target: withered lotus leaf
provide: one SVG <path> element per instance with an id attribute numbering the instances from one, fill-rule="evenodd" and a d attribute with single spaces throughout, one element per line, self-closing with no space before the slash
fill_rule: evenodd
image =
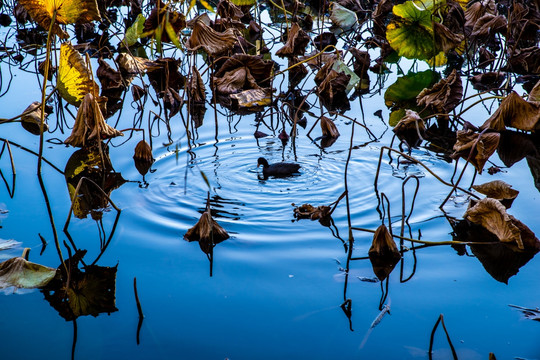
<path id="1" fill-rule="evenodd" d="M 39 135 L 42 131 L 40 126 L 41 120 L 42 107 L 40 102 L 35 101 L 25 109 L 21 118 L 21 124 L 24 129 L 35 135 Z M 43 131 L 47 131 L 48 127 L 47 123 L 45 119 L 47 115 L 46 113 L 45 116 L 43 126 Z"/>
<path id="2" fill-rule="evenodd" d="M 192 32 L 190 37 L 186 43 L 186 48 L 191 51 L 195 51 L 202 48 L 207 54 L 214 57 L 224 53 L 232 49 L 237 40 L 237 30 L 233 28 L 229 28 L 223 32 L 217 32 L 201 20 L 194 22 Z"/>
<path id="3" fill-rule="evenodd" d="M 463 34 L 454 33 L 448 28 L 444 25 L 438 22 L 433 21 L 432 24 L 433 24 L 434 38 L 436 46 L 442 51 L 446 53 L 460 46 L 464 39 L 465 38 Z"/>
<path id="4" fill-rule="evenodd" d="M 328 75 L 318 88 L 318 96 L 324 106 L 331 111 L 338 109 L 343 110 L 349 109 L 350 105 L 346 90 L 351 76 L 344 73 L 331 70 Z"/>
<path id="5" fill-rule="evenodd" d="M 178 92 L 179 91 L 184 88 L 185 82 L 185 78 L 179 71 L 180 60 L 168 57 L 158 59 L 154 62 L 156 66 L 151 66 L 147 68 L 147 74 L 150 81 L 156 92 L 159 95 L 172 89 Z"/>
<path id="6" fill-rule="evenodd" d="M 501 103 L 499 107 L 492 115 L 481 127 L 481 129 L 491 129 L 497 131 L 505 130 L 506 125 L 520 130 L 529 131 L 534 131 L 540 127 L 540 102 L 536 102 L 526 101 L 513 90 Z"/>
<path id="7" fill-rule="evenodd" d="M 405 115 L 398 123 L 394 128 L 393 131 L 399 139 L 407 143 L 408 147 L 414 147 L 419 145 L 419 144 L 425 136 L 426 131 L 425 124 L 423 120 L 418 114 L 417 112 L 407 109 L 405 111 Z"/>
<path id="8" fill-rule="evenodd" d="M 439 81 L 431 88 L 422 90 L 417 97 L 417 104 L 420 106 L 428 107 L 438 113 L 448 113 L 454 109 L 461 100 L 463 93 L 461 78 L 457 73 L 455 68 L 448 77 Z"/>
<path id="9" fill-rule="evenodd" d="M 475 40 L 479 40 L 486 41 L 490 38 L 494 37 L 496 33 L 505 33 L 508 25 L 505 16 L 499 15 L 486 14 L 475 22 L 471 35 Z"/>
<path id="10" fill-rule="evenodd" d="M 311 40 L 309 36 L 297 23 L 293 23 L 291 27 L 288 32 L 288 37 L 286 42 L 284 46 L 276 52 L 276 55 L 283 58 L 304 55 L 306 47 Z"/>
<path id="11" fill-rule="evenodd" d="M 476 133 L 471 130 L 458 130 L 456 133 L 456 142 L 453 148 L 455 152 L 450 156 L 455 159 L 460 157 L 470 161 L 475 167 L 479 174 L 481 174 L 484 166 L 490 156 L 494 153 L 498 146 L 500 138 L 500 133 Z"/>
<path id="12" fill-rule="evenodd" d="M 122 76 L 120 72 L 114 69 L 105 61 L 101 58 L 98 59 L 99 66 L 96 72 L 96 76 L 97 76 L 100 82 L 102 87 L 102 91 L 107 92 L 119 89 L 123 90 L 125 88 Z"/>
<path id="13" fill-rule="evenodd" d="M 55 269 L 31 262 L 27 261 L 24 257 L 15 257 L 0 263 L 0 289 L 14 286 L 18 288 L 37 288 L 42 287 L 49 283 L 56 275 L 56 269 Z"/>
<path id="14" fill-rule="evenodd" d="M 298 65 L 299 61 L 297 57 L 290 57 L 288 60 L 288 75 L 289 87 L 292 88 L 296 87 L 308 74 L 308 70 L 304 64 L 299 64 Z"/>
<path id="15" fill-rule="evenodd" d="M 198 70 L 195 66 L 192 66 L 192 75 L 188 83 L 188 90 L 189 90 L 188 94 L 189 100 L 193 103 L 204 103 L 206 98 L 205 87 L 203 80 Z"/>
<path id="16" fill-rule="evenodd" d="M 318 206 L 316 207 L 310 204 L 304 204 L 294 208 L 294 217 L 298 219 L 306 219 L 317 220 L 322 219 L 330 215 L 331 207 L 324 205 Z"/>
<path id="17" fill-rule="evenodd" d="M 48 30 L 52 20 L 54 12 L 56 12 L 56 18 L 53 27 L 53 33 L 66 40 L 70 36 L 56 23 L 65 24 L 81 24 L 90 22 L 94 20 L 100 21 L 101 19 L 96 0 L 19 0 L 19 3 L 24 6 L 30 16 L 43 28 Z"/>
<path id="18" fill-rule="evenodd" d="M 330 19 L 334 25 L 338 26 L 343 29 L 349 29 L 355 25 L 358 21 L 358 18 L 355 12 L 341 5 L 337 2 L 333 2 L 331 8 Z"/>
<path id="19" fill-rule="evenodd" d="M 97 97 L 99 96 L 99 87 L 96 82 L 92 80 L 92 75 L 79 52 L 73 48 L 70 42 L 66 42 L 61 44 L 60 55 L 60 60 L 57 81 L 57 89 L 61 96 L 70 104 L 78 107 L 86 94 L 90 93 Z"/>
<path id="20" fill-rule="evenodd" d="M 540 74 L 540 48 L 537 46 L 521 49 L 517 49 L 511 53 L 508 59 L 507 63 L 503 69 L 504 70 L 512 71 L 517 73 L 526 75 L 529 74 Z"/>
<path id="21" fill-rule="evenodd" d="M 169 6 L 157 0 L 157 5 L 151 12 L 147 19 L 145 20 L 144 25 L 143 32 L 147 34 L 150 33 L 155 32 L 158 27 L 164 23 L 164 21 L 168 21 L 172 29 L 172 35 L 177 36 L 178 32 L 186 27 L 186 22 L 184 14 L 171 10 Z M 161 41 L 166 42 L 176 42 L 176 39 L 171 39 L 167 31 L 163 31 L 161 35 Z"/>
<path id="22" fill-rule="evenodd" d="M 514 223 L 506 211 L 506 209 L 500 202 L 495 199 L 489 198 L 485 198 L 478 201 L 465 212 L 464 218 L 475 224 L 480 225 L 495 235 L 502 242 L 516 243 L 520 249 L 525 249 L 521 238 L 521 231 Z"/>
<path id="23" fill-rule="evenodd" d="M 480 47 L 478 50 L 478 67 L 483 68 L 487 67 L 489 65 L 495 61 L 496 59 L 495 55 L 491 52 L 485 47 Z"/>
<path id="24" fill-rule="evenodd" d="M 145 73 L 148 70 L 152 70 L 159 69 L 160 65 L 156 62 L 143 58 L 139 57 L 126 53 L 121 53 L 117 55 L 116 61 L 122 74 L 136 75 Z"/>
<path id="25" fill-rule="evenodd" d="M 502 72 L 487 72 L 478 74 L 473 76 L 469 79 L 474 88 L 475 89 L 481 91 L 492 90 L 500 88 L 506 78 L 506 74 Z"/>
<path id="26" fill-rule="evenodd" d="M 512 188 L 512 186 L 501 180 L 495 180 L 484 184 L 472 186 L 473 189 L 486 196 L 500 201 L 508 209 L 515 198 L 516 198 L 519 193 L 520 192 Z"/>
<path id="27" fill-rule="evenodd" d="M 105 139 L 113 138 L 117 136 L 123 136 L 123 134 L 106 123 L 98 103 L 98 100 L 89 92 L 84 98 L 82 103 L 78 111 L 72 133 L 64 142 L 65 143 L 75 147 L 84 147 L 92 143 L 98 142 Z"/>
<path id="28" fill-rule="evenodd" d="M 250 70 L 245 67 L 240 67 L 233 70 L 226 72 L 220 77 L 214 77 L 214 85 L 217 92 L 223 94 L 233 94 L 244 90 L 255 89 L 262 89 L 257 83 L 255 79 L 251 74 Z"/>
<path id="29" fill-rule="evenodd" d="M 391 235 L 386 226 L 382 223 L 377 229 L 373 237 L 373 241 L 368 253 L 375 274 L 381 282 L 386 279 L 400 260 L 401 256 Z"/>
<path id="30" fill-rule="evenodd" d="M 204 211 L 199 220 L 193 227 L 188 230 L 184 236 L 185 239 L 189 241 L 198 241 L 204 243 L 209 243 L 216 244 L 225 240 L 229 238 L 228 233 L 213 219 L 211 215 L 211 211 L 209 207 Z"/>
<path id="31" fill-rule="evenodd" d="M 334 122 L 330 119 L 324 116 L 321 116 L 320 120 L 320 124 L 323 136 L 327 138 L 337 138 L 341 135 L 340 134 Z"/>
<path id="32" fill-rule="evenodd" d="M 231 94 L 230 97 L 233 101 L 233 104 L 241 108 L 250 108 L 254 107 L 267 106 L 272 103 L 272 88 L 262 88 L 260 89 L 253 89 L 245 90 L 235 94 Z"/>
<path id="33" fill-rule="evenodd" d="M 260 87 L 270 87 L 270 80 L 272 72 L 274 66 L 274 62 L 265 60 L 261 56 L 241 54 L 235 54 L 228 58 L 214 75 L 217 78 L 221 77 L 226 73 L 239 68 L 246 68 L 255 81 Z"/>

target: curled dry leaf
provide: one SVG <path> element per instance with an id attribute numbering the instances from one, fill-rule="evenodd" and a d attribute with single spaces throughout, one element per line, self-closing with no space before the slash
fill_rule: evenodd
<path id="1" fill-rule="evenodd" d="M 213 80 L 217 92 L 221 94 L 231 94 L 250 89 L 258 89 L 270 86 L 271 73 L 274 65 L 273 61 L 264 61 L 261 56 L 248 55 L 242 54 L 235 54 L 226 61 L 215 74 Z"/>
<path id="2" fill-rule="evenodd" d="M 463 93 L 463 89 L 461 79 L 456 70 L 454 69 L 448 77 L 444 79 L 442 79 L 430 88 L 422 90 L 418 95 L 416 99 L 419 106 L 428 107 L 437 113 L 448 113 L 454 109 L 461 100 Z"/>
<path id="3" fill-rule="evenodd" d="M 42 107 L 40 102 L 35 101 L 25 109 L 21 118 L 21 124 L 24 129 L 31 133 L 35 135 L 39 135 L 42 133 L 41 128 L 41 121 Z M 43 126 L 43 132 L 48 130 L 48 126 L 45 120 L 47 115 L 48 115 L 46 110 Z"/>
<path id="4" fill-rule="evenodd" d="M 472 186 L 473 189 L 486 196 L 500 201 L 506 208 L 510 208 L 513 201 L 520 192 L 512 188 L 512 186 L 503 181 L 499 180 L 495 180 L 484 184 Z"/>
<path id="5" fill-rule="evenodd" d="M 530 92 L 528 97 L 528 101 L 540 102 L 540 80 L 539 80 Z"/>
<path id="6" fill-rule="evenodd" d="M 167 26 L 170 26 L 171 34 L 167 31 L 163 31 L 161 35 L 161 42 L 177 43 L 177 39 L 171 39 L 171 36 L 177 36 L 180 31 L 186 27 L 186 22 L 184 14 L 172 10 L 169 5 L 164 4 L 160 1 L 157 1 L 157 6 L 152 11 L 144 23 L 143 32 L 147 34 L 155 32 L 158 27 L 165 25 L 165 30 L 167 30 Z"/>
<path id="7" fill-rule="evenodd" d="M 141 175 L 145 175 L 154 161 L 152 154 L 152 150 L 149 144 L 145 140 L 141 140 L 135 147 L 135 152 L 133 158 L 137 169 Z"/>
<path id="8" fill-rule="evenodd" d="M 505 130 L 506 125 L 520 130 L 533 131 L 540 127 L 540 102 L 534 102 L 526 101 L 513 90 L 501 103 L 498 109 L 493 114 L 481 127 L 481 129 L 491 129 L 497 131 Z"/>
<path id="9" fill-rule="evenodd" d="M 506 209 L 499 201 L 491 198 L 485 198 L 480 200 L 473 205 L 465 212 L 464 217 L 467 220 L 475 224 L 480 225 L 495 235 L 502 242 L 516 243 L 519 249 L 524 249 L 523 241 L 522 241 L 520 229 L 516 226 L 509 215 L 507 214 Z"/>
<path id="10" fill-rule="evenodd" d="M 123 134 L 106 123 L 98 103 L 98 100 L 89 92 L 84 98 L 82 103 L 78 111 L 72 133 L 64 142 L 65 143 L 75 147 L 84 147 L 102 140 L 116 137 L 117 136 L 123 136 Z"/>
<path id="11" fill-rule="evenodd" d="M 184 88 L 185 82 L 185 78 L 179 71 L 179 67 L 180 61 L 173 58 L 160 58 L 154 62 L 154 66 L 147 67 L 147 73 L 151 83 L 158 95 L 171 89 L 177 92 Z"/>
<path id="12" fill-rule="evenodd" d="M 425 136 L 426 130 L 424 121 L 420 117 L 417 112 L 407 109 L 405 111 L 405 115 L 398 123 L 394 128 L 393 131 L 400 140 L 405 142 L 410 147 L 414 147 L 419 145 Z"/>
<path id="13" fill-rule="evenodd" d="M 292 88 L 296 87 L 308 74 L 308 70 L 304 64 L 298 64 L 299 61 L 297 57 L 290 57 L 288 60 L 288 75 L 289 87 Z"/>
<path id="14" fill-rule="evenodd" d="M 311 40 L 308 34 L 303 30 L 300 27 L 297 23 L 293 23 L 291 27 L 288 32 L 288 37 L 286 42 L 284 46 L 276 52 L 276 55 L 283 58 L 304 55 L 306 47 Z"/>
<path id="15" fill-rule="evenodd" d="M 539 152 L 536 146 L 537 141 L 535 136 L 526 133 L 507 130 L 501 132 L 500 142 L 497 151 L 499 157 L 506 167 L 510 167 L 521 160 L 526 157 L 538 157 Z"/>
<path id="16" fill-rule="evenodd" d="M 245 15 L 240 8 L 232 2 L 228 0 L 220 0 L 217 6 L 216 12 L 218 16 L 224 19 L 239 20 Z"/>
<path id="17" fill-rule="evenodd" d="M 482 0 L 470 5 L 465 12 L 465 26 L 469 35 L 477 21 L 483 16 L 487 14 L 495 15 L 497 10 L 496 5 L 494 0 Z"/>
<path id="18" fill-rule="evenodd" d="M 0 289 L 13 286 L 19 288 L 38 288 L 46 285 L 56 276 L 56 269 L 48 267 L 27 261 L 24 257 L 15 257 L 0 263 Z"/>
<path id="19" fill-rule="evenodd" d="M 116 59 L 118 65 L 123 76 L 130 75 L 136 75 L 146 73 L 147 70 L 152 70 L 159 69 L 160 65 L 156 62 L 143 58 L 139 57 L 126 53 L 119 53 Z"/>
<path id="20" fill-rule="evenodd" d="M 237 30 L 233 28 L 229 28 L 223 32 L 217 32 L 201 20 L 194 22 L 192 32 L 190 37 L 186 43 L 186 48 L 191 51 L 195 51 L 202 48 L 207 54 L 214 57 L 224 53 L 232 49 L 237 40 Z"/>
<path id="21" fill-rule="evenodd" d="M 323 136 L 327 138 L 335 138 L 333 139 L 339 138 L 340 134 L 334 122 L 330 119 L 324 116 L 321 116 L 320 120 L 320 124 Z"/>
<path id="22" fill-rule="evenodd" d="M 245 67 L 240 67 L 233 70 L 226 72 L 220 77 L 214 77 L 214 83 L 216 92 L 226 95 L 240 92 L 244 90 L 255 89 L 261 89 L 252 75 L 249 69 Z"/>
<path id="23" fill-rule="evenodd" d="M 476 133 L 471 130 L 458 130 L 456 134 L 456 142 L 453 147 L 454 153 L 450 156 L 455 159 L 460 157 L 470 161 L 475 167 L 479 174 L 481 174 L 484 166 L 490 156 L 494 153 L 498 146 L 500 138 L 500 133 Z"/>
<path id="24" fill-rule="evenodd" d="M 57 81 L 57 89 L 61 96 L 70 104 L 78 107 L 86 94 L 90 93 L 97 97 L 99 96 L 99 86 L 92 79 L 92 75 L 79 52 L 73 48 L 70 42 L 61 43 L 60 54 L 60 60 Z"/>
<path id="25" fill-rule="evenodd" d="M 386 226 L 382 223 L 377 229 L 373 237 L 373 241 L 368 253 L 375 274 L 381 282 L 386 279 L 399 261 L 401 257 L 396 245 L 391 235 Z"/>
<path id="26" fill-rule="evenodd" d="M 480 47 L 478 51 L 478 57 L 479 55 L 478 62 L 478 67 L 480 68 L 484 68 L 496 61 L 496 56 L 485 47 Z"/>
<path id="27" fill-rule="evenodd" d="M 81 24 L 90 22 L 94 20 L 100 21 L 101 19 L 96 0 L 19 0 L 19 3 L 24 6 L 30 16 L 44 29 L 48 30 L 51 24 L 54 12 L 56 12 L 56 18 L 53 27 L 53 33 L 66 40 L 70 36 L 57 24 Z"/>
<path id="28" fill-rule="evenodd" d="M 294 208 L 294 217 L 297 219 L 304 219 L 319 220 L 330 216 L 331 210 L 331 206 L 322 205 L 316 207 L 310 204 L 304 204 Z"/>

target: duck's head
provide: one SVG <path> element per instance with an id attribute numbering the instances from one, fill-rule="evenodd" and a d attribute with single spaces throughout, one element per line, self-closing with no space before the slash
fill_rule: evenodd
<path id="1" fill-rule="evenodd" d="M 264 168 L 269 166 L 269 165 L 267 161 L 264 157 L 259 157 L 257 162 L 257 166 L 258 168 L 261 164 L 263 167 Z"/>

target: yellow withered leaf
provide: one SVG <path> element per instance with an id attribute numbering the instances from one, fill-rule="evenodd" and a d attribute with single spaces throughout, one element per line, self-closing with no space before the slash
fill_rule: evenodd
<path id="1" fill-rule="evenodd" d="M 60 61 L 57 80 L 57 89 L 61 96 L 70 104 L 75 106 L 79 106 L 82 100 L 87 93 L 92 93 L 96 99 L 99 95 L 99 87 L 96 82 L 92 80 L 91 72 L 87 67 L 82 57 L 77 50 L 74 49 L 70 42 L 62 43 L 60 51 Z"/>
<path id="2" fill-rule="evenodd" d="M 100 21 L 101 19 L 96 0 L 19 0 L 19 2 L 39 25 L 45 29 L 49 29 L 54 12 L 56 11 L 56 19 L 53 25 L 53 33 L 66 40 L 69 37 L 67 33 L 59 27 L 58 23 L 63 24 L 78 24 L 87 23 L 95 20 Z"/>

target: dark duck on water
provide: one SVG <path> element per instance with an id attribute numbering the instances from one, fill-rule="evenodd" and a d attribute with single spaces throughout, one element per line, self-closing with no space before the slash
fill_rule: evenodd
<path id="1" fill-rule="evenodd" d="M 275 163 L 270 165 L 264 157 L 259 157 L 257 163 L 258 163 L 257 167 L 263 165 L 263 175 L 265 179 L 271 176 L 276 177 L 286 177 L 291 176 L 298 173 L 300 166 L 299 164 L 283 162 Z"/>

